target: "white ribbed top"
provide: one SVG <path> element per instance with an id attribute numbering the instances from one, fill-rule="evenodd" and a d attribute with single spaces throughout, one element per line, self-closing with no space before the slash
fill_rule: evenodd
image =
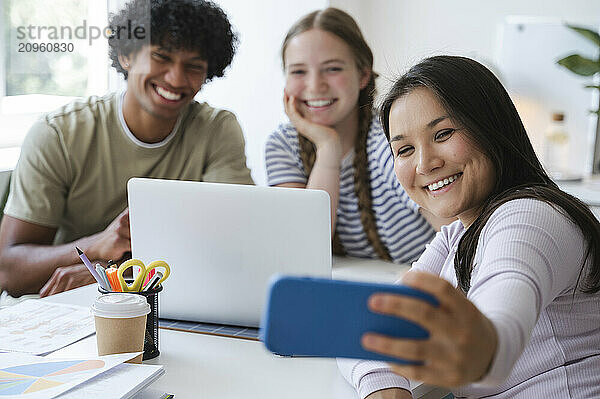
<path id="1" fill-rule="evenodd" d="M 498 348 L 489 372 L 482 381 L 454 390 L 455 397 L 518 398 L 600 398 L 600 294 L 573 294 L 583 257 L 585 243 L 580 229 L 561 213 L 546 203 L 530 199 L 519 199 L 505 203 L 496 210 L 482 231 L 478 245 L 468 298 L 493 322 L 498 334 Z M 459 221 L 444 227 L 413 266 L 412 270 L 427 271 L 439 275 L 456 286 L 454 256 L 460 239 L 465 231 Z M 350 366 L 341 364 L 340 368 L 347 380 L 353 384 L 363 398 L 373 391 L 394 386 L 408 388 L 408 381 L 386 369 L 383 363 L 362 361 Z"/>

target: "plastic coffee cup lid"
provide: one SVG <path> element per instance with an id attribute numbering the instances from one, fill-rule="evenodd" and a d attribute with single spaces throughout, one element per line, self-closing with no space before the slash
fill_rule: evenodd
<path id="1" fill-rule="evenodd" d="M 145 297 L 137 294 L 111 293 L 99 296 L 93 305 L 91 310 L 93 315 L 106 318 L 132 318 L 147 315 L 151 310 L 150 306 L 147 302 Z"/>

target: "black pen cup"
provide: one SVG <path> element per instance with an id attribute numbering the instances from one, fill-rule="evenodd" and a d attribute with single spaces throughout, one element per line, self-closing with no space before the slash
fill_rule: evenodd
<path id="1" fill-rule="evenodd" d="M 146 323 L 146 327 L 144 343 L 144 351 L 142 360 L 148 360 L 159 356 L 159 336 L 158 332 L 159 324 L 159 310 L 158 293 L 163 290 L 162 284 L 149 291 L 145 292 L 122 292 L 126 294 L 130 294 L 141 295 L 145 297 L 147 302 L 150 306 L 151 311 L 147 316 Z M 99 285 L 98 287 L 98 291 L 103 294 L 112 293 L 116 291 L 108 291 Z M 129 284 L 133 283 L 133 279 L 124 279 Z"/>

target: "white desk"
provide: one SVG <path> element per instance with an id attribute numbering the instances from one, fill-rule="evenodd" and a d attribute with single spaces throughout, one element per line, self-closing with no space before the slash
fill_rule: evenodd
<path id="1" fill-rule="evenodd" d="M 356 396 L 353 390 L 338 372 L 335 360 L 329 359 L 303 359 L 283 358 L 270 354 L 260 342 L 239 339 L 159 329 L 161 356 L 143 363 L 152 364 L 161 364 L 165 366 L 166 374 L 153 384 L 153 388 L 175 394 L 176 398 L 323 398 L 351 398 Z M 53 357 L 78 356 L 96 356 L 96 344 L 95 335 L 49 355 Z"/>
<path id="2" fill-rule="evenodd" d="M 597 218 L 600 220 L 600 176 L 590 178 L 586 179 L 582 182 L 564 182 L 558 183 L 560 188 L 570 194 L 578 198 L 588 205 Z"/>
<path id="3" fill-rule="evenodd" d="M 258 398 L 312 398 L 357 398 L 356 393 L 340 374 L 335 359 L 301 358 L 285 358 L 274 355 L 267 351 L 261 342 L 160 329 L 159 342 L 160 356 L 144 363 L 165 365 L 166 374 L 151 386 L 156 389 L 175 394 L 175 398 L 217 398 L 221 399 Z M 348 259 L 334 259 L 334 277 L 344 279 L 363 279 L 371 281 L 393 281 L 409 267 L 382 262 Z M 97 294 L 95 284 L 46 298 L 51 302 L 73 303 L 90 307 Z M 81 356 L 93 356 L 97 355 L 95 335 L 48 355 L 52 357 Z M 416 398 L 441 398 L 443 391 L 425 385 L 415 384 L 414 393 Z"/>

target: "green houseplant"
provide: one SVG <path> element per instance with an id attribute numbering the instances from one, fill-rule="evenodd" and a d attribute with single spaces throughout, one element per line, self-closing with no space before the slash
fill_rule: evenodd
<path id="1" fill-rule="evenodd" d="M 581 76 L 591 77 L 600 72 L 600 35 L 596 31 L 583 27 L 566 24 L 568 28 L 579 34 L 593 43 L 598 47 L 598 59 L 592 59 L 576 54 L 572 54 L 558 60 L 557 63 L 574 73 Z M 596 124 L 596 131 L 593 162 L 592 173 L 600 173 L 600 95 L 598 95 L 599 103 L 595 110 L 590 111 L 597 115 Z M 590 84 L 584 87 L 600 91 L 600 85 L 596 84 Z"/>

